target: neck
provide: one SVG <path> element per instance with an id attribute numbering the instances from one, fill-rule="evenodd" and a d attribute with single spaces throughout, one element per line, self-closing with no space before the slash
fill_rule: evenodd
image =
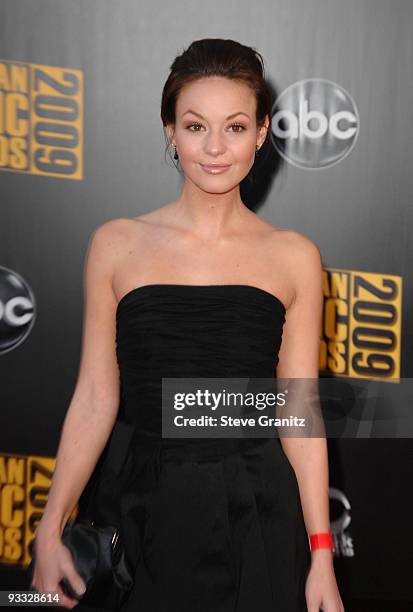
<path id="1" fill-rule="evenodd" d="M 217 193 L 205 192 L 186 179 L 181 195 L 175 202 L 174 216 L 177 223 L 200 237 L 207 239 L 216 239 L 236 230 L 246 219 L 246 215 L 252 214 L 242 201 L 240 196 L 239 185 L 225 193 Z"/>

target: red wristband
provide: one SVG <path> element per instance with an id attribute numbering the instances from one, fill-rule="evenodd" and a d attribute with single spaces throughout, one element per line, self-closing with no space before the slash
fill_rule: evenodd
<path id="1" fill-rule="evenodd" d="M 333 552 L 335 552 L 335 548 L 333 539 L 332 535 L 330 531 L 326 532 L 322 532 L 313 534 L 309 536 L 310 544 L 310 550 L 312 551 L 319 548 L 331 548 Z"/>

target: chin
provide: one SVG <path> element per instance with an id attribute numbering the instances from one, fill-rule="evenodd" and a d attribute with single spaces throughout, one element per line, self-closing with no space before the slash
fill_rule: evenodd
<path id="1" fill-rule="evenodd" d="M 232 183 L 227 186 L 222 185 L 219 187 L 220 186 L 202 185 L 197 185 L 199 189 L 206 193 L 220 195 L 218 194 L 223 194 L 228 193 L 234 190 L 238 187 L 238 183 L 234 184 Z"/>

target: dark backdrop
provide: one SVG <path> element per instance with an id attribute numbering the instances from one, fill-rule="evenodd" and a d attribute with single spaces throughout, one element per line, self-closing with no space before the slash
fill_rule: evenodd
<path id="1" fill-rule="evenodd" d="M 17 588 L 23 584 L 33 532 L 45 501 L 61 426 L 75 385 L 79 362 L 83 303 L 82 272 L 88 240 L 94 229 L 109 218 L 137 216 L 175 198 L 181 187 L 181 178 L 164 152 L 165 144 L 159 113 L 161 92 L 173 58 L 194 39 L 209 37 L 231 38 L 256 47 L 264 56 L 268 78 L 276 96 L 292 84 L 311 78 L 326 79 L 348 91 L 358 110 L 357 137 L 349 153 L 325 168 L 305 168 L 286 160 L 280 166 L 274 143 L 270 164 L 276 172 L 263 191 L 261 181 L 247 197 L 257 213 L 271 223 L 303 232 L 319 246 L 325 267 L 326 307 L 321 342 L 320 374 L 337 377 L 349 384 L 361 375 L 353 366 L 355 352 L 365 359 L 377 354 L 392 369 L 373 372 L 382 385 L 400 384 L 401 377 L 412 377 L 411 351 L 413 327 L 411 319 L 412 260 L 411 149 L 413 142 L 411 69 L 413 4 L 403 0 L 330 0 L 287 0 L 202 2 L 189 0 L 168 4 L 158 0 L 128 1 L 3 0 L 0 6 L 0 197 L 0 365 L 1 531 L 1 589 Z M 338 550 L 334 563 L 344 598 L 413 601 L 413 542 L 411 524 L 412 443 L 409 438 L 329 440 L 332 525 Z M 357 314 L 359 279 L 377 288 L 368 294 L 392 319 L 383 323 L 371 316 L 363 321 L 371 340 L 360 344 L 357 333 L 363 320 Z M 337 276 L 348 280 L 344 294 L 337 289 Z M 334 91 L 323 92 L 327 115 Z M 311 149 L 307 150 L 307 162 L 317 165 Z M 16 310 L 11 299 L 22 298 Z"/>

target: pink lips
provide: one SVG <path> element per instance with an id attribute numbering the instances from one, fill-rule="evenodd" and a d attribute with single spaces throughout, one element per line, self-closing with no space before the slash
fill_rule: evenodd
<path id="1" fill-rule="evenodd" d="M 205 165 L 201 164 L 202 168 L 207 172 L 211 174 L 219 174 L 223 172 L 224 172 L 230 168 L 230 165 Z"/>

